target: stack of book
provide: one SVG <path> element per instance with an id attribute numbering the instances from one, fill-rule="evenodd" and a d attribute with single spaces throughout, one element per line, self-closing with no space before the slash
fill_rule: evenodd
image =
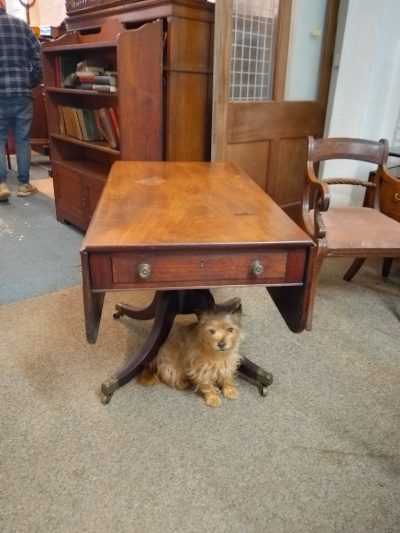
<path id="1" fill-rule="evenodd" d="M 101 70 L 94 70 L 89 67 L 85 69 L 76 71 L 77 81 L 76 87 L 80 89 L 89 90 L 93 90 L 103 92 L 117 92 L 117 73 L 113 71 Z"/>
<path id="2" fill-rule="evenodd" d="M 118 112 L 114 107 L 107 108 L 103 107 L 98 109 L 85 109 L 68 106 L 63 106 L 59 105 L 59 125 L 60 133 L 65 135 L 70 136 L 82 141 L 106 141 L 112 149 L 119 149 L 120 132 Z"/>
<path id="3" fill-rule="evenodd" d="M 87 60 L 79 61 L 76 56 L 64 55 L 55 58 L 54 63 L 54 72 L 55 86 L 58 87 L 98 91 L 101 92 L 117 92 L 117 72 L 105 69 L 103 66 L 95 65 L 90 65 Z"/>

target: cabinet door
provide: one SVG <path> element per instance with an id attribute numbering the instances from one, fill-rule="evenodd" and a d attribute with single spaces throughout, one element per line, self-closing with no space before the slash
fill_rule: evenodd
<path id="1" fill-rule="evenodd" d="M 162 20 L 147 24 L 135 30 L 121 32 L 118 39 L 117 61 L 118 65 L 119 101 L 119 114 L 121 135 L 120 148 L 122 160 L 162 160 L 162 134 L 163 114 L 162 110 L 163 78 L 163 35 Z"/>
<path id="2" fill-rule="evenodd" d="M 57 219 L 63 223 L 67 220 L 81 228 L 85 228 L 87 226 L 85 218 L 85 198 L 80 174 L 72 169 L 68 169 L 53 163 L 52 172 L 53 176 L 56 201 L 56 209 Z"/>
<path id="3" fill-rule="evenodd" d="M 86 227 L 89 225 L 90 221 L 100 197 L 105 184 L 105 180 L 92 176 L 87 175 L 83 176 L 84 184 L 85 209 Z"/>

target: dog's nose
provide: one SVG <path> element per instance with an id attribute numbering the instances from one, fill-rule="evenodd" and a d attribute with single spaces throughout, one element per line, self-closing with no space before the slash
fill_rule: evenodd
<path id="1" fill-rule="evenodd" d="M 225 348 L 226 344 L 226 342 L 224 341 L 219 341 L 218 344 L 218 346 L 221 350 Z"/>

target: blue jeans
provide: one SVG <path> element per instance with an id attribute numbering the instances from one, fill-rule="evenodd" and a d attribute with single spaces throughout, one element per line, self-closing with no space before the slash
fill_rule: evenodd
<path id="1" fill-rule="evenodd" d="M 31 97 L 27 96 L 5 97 L 0 97 L 0 183 L 6 182 L 7 176 L 7 162 L 5 146 L 8 129 L 10 128 L 13 134 L 17 159 L 18 175 L 18 181 L 23 184 L 29 182 L 29 171 L 31 159 L 30 133 L 33 117 L 33 101 Z"/>

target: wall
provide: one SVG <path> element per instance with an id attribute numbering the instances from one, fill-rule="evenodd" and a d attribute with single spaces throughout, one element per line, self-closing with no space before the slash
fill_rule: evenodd
<path id="1" fill-rule="evenodd" d="M 29 10 L 30 18 L 30 24 L 33 26 L 47 25 L 58 26 L 65 17 L 65 0 L 36 0 L 35 5 Z M 24 7 L 20 4 L 19 0 L 6 0 L 6 5 L 8 13 L 26 20 L 26 12 Z M 28 0 L 24 0 L 26 4 Z"/>
<path id="2" fill-rule="evenodd" d="M 400 2 L 396 0 L 342 0 L 340 17 L 341 21 L 335 56 L 335 63 L 331 81 L 330 102 L 325 131 L 325 136 L 359 137 L 378 140 L 383 137 L 388 139 L 390 145 L 394 139 L 395 129 L 400 107 Z M 346 176 L 355 176 L 367 179 L 368 169 L 355 162 L 344 161 L 340 164 L 334 163 L 325 164 L 323 175 Z M 359 196 L 355 190 L 348 194 L 349 188 L 336 186 L 332 194 L 332 201 L 343 204 L 350 204 L 358 201 Z"/>

